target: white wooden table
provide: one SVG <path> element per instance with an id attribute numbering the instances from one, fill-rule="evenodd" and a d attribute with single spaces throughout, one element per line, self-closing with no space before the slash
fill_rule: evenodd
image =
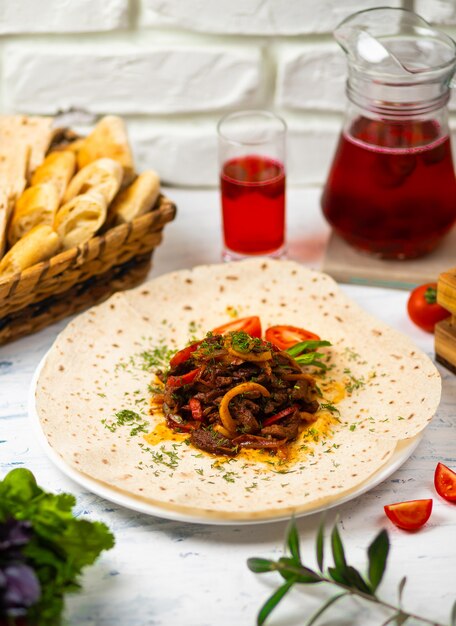
<path id="1" fill-rule="evenodd" d="M 36 442 L 27 417 L 27 395 L 33 372 L 65 322 L 61 322 L 36 334 L 0 348 L 0 477 L 15 466 L 31 468 L 42 486 L 49 490 L 73 492 L 78 498 L 77 513 L 105 521 L 116 534 L 116 547 L 101 558 L 83 577 L 83 592 L 73 597 L 67 603 L 68 623 L 72 626 L 212 626 L 253 625 L 259 607 L 281 580 L 277 574 L 256 575 L 247 570 L 246 559 L 251 556 L 278 557 L 282 552 L 286 523 L 225 527 L 173 522 L 131 512 L 87 492 L 55 469 Z M 451 606 L 456 596 L 456 506 L 445 503 L 433 491 L 433 473 L 438 460 L 456 469 L 456 377 L 440 367 L 443 380 L 443 395 L 440 407 L 415 453 L 393 476 L 367 494 L 328 512 L 328 526 L 339 516 L 341 532 L 354 565 L 364 567 L 365 548 L 381 527 L 388 527 L 392 546 L 386 576 L 380 590 L 381 596 L 395 602 L 397 584 L 404 574 L 408 579 L 404 599 L 404 607 L 447 625 Z M 165 239 L 156 254 L 152 276 L 202 263 L 219 262 L 221 248 L 218 194 L 214 191 L 167 190 L 179 207 L 177 220 L 166 228 Z M 318 208 L 319 190 L 290 190 L 288 199 L 289 257 L 318 268 L 328 231 Z M 433 356 L 432 337 L 417 329 L 408 321 L 405 308 L 407 293 L 380 289 L 344 286 L 344 290 L 363 307 L 413 339 L 422 350 Z M 426 497 L 434 497 L 434 511 L 428 524 L 419 533 L 409 534 L 392 526 L 383 514 L 383 504 Z M 323 589 L 313 587 L 293 591 L 269 620 L 271 626 L 295 626 L 305 624 L 305 615 L 319 605 L 328 592 Z M 346 598 L 318 623 L 342 626 L 381 624 L 387 616 Z M 314 563 L 314 538 L 321 516 L 314 515 L 297 520 L 304 556 L 310 564 Z"/>

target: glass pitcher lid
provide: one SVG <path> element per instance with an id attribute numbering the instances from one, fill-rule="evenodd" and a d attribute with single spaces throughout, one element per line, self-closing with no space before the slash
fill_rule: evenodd
<path id="1" fill-rule="evenodd" d="M 357 12 L 346 19 L 334 30 L 334 36 L 348 57 L 349 64 L 357 71 L 369 74 L 388 76 L 394 81 L 409 80 L 427 73 L 442 72 L 446 74 L 456 63 L 456 44 L 449 36 L 433 27 L 421 17 L 405 9 L 382 7 Z"/>

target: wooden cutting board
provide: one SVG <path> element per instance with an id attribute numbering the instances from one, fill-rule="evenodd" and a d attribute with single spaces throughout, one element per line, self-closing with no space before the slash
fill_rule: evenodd
<path id="1" fill-rule="evenodd" d="M 408 290 L 427 282 L 436 282 L 440 274 L 447 268 L 456 266 L 456 226 L 434 252 L 422 258 L 404 261 L 398 261 L 384 260 L 366 255 L 355 250 L 332 232 L 323 261 L 323 271 L 329 274 L 338 282 L 394 288 Z"/>
<path id="2" fill-rule="evenodd" d="M 435 347 L 436 359 L 456 374 L 456 267 L 441 274 L 438 281 L 437 296 L 438 303 L 452 313 L 451 317 L 438 323 L 435 328 Z"/>

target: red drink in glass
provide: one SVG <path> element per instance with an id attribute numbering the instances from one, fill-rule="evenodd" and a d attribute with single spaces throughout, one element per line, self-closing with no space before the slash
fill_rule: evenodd
<path id="1" fill-rule="evenodd" d="M 222 258 L 227 261 L 258 255 L 281 257 L 285 252 L 285 170 L 286 124 L 280 117 L 271 112 L 263 110 L 247 110 L 227 114 L 220 121 L 217 127 L 218 133 L 220 180 L 224 244 Z"/>
<path id="2" fill-rule="evenodd" d="M 240 255 L 273 254 L 283 250 L 285 235 L 285 174 L 283 164 L 277 160 L 253 154 L 232 159 L 223 164 L 220 180 L 221 184 L 222 212 L 224 228 L 224 241 L 226 249 Z"/>
<path id="3" fill-rule="evenodd" d="M 382 121 L 359 117 L 353 122 L 349 133 L 344 133 L 341 137 L 322 199 L 322 206 L 324 214 L 336 232 L 349 243 L 358 249 L 387 258 L 410 258 L 424 254 L 432 250 L 450 229 L 456 220 L 456 182 L 448 134 L 442 134 L 439 125 L 432 121 Z"/>

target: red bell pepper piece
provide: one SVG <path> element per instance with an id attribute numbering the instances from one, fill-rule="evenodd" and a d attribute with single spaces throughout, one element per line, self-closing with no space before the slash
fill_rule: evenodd
<path id="1" fill-rule="evenodd" d="M 165 384 L 170 387 L 175 389 L 183 386 L 184 385 L 192 383 L 200 372 L 202 368 L 196 368 L 187 373 L 183 375 L 177 376 L 169 376 Z"/>
<path id="2" fill-rule="evenodd" d="M 201 343 L 201 341 L 198 341 L 184 348 L 176 353 L 170 360 L 170 367 L 176 367 L 182 363 L 188 360 L 193 352 L 197 350 Z"/>
<path id="3" fill-rule="evenodd" d="M 193 419 L 196 420 L 201 421 L 203 417 L 203 413 L 201 403 L 199 399 L 195 398 L 191 398 L 189 401 L 189 406 L 191 410 Z"/>
<path id="4" fill-rule="evenodd" d="M 298 405 L 292 405 L 292 406 L 285 409 L 284 409 L 278 413 L 266 419 L 263 423 L 263 427 L 269 426 L 270 425 L 291 414 L 296 410 L 297 406 Z"/>

